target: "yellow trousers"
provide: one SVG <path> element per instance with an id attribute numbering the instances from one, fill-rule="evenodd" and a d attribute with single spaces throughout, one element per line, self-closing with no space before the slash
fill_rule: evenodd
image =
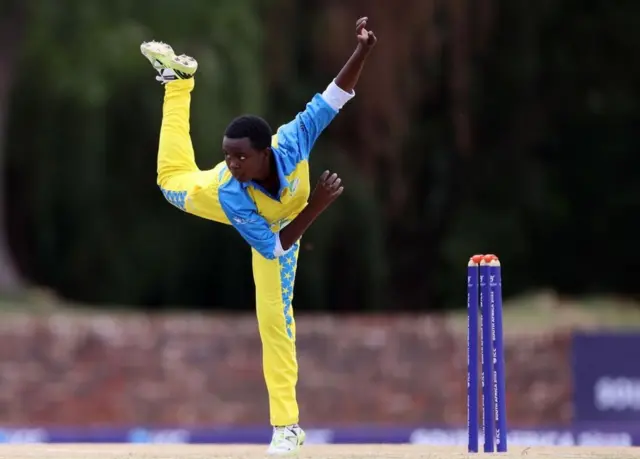
<path id="1" fill-rule="evenodd" d="M 295 324 L 292 307 L 293 291 L 299 250 L 297 244 L 291 251 L 278 259 L 268 260 L 252 248 L 252 266 L 256 292 L 256 307 L 263 354 L 263 370 L 269 397 L 270 421 L 275 427 L 299 423 L 299 415 L 296 393 L 298 374 L 295 339 Z M 157 163 L 157 182 L 166 198 L 170 203 L 184 211 L 200 217 L 225 224 L 230 224 L 220 205 L 218 194 L 219 185 L 230 178 L 228 171 L 223 170 L 224 162 L 220 163 L 212 169 L 201 171 L 196 164 L 190 134 L 190 112 L 191 92 L 194 87 L 194 79 L 176 81 L 166 84 Z"/>

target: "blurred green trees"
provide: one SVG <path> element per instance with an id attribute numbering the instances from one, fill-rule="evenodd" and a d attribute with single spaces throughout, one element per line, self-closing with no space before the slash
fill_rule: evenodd
<path id="1" fill-rule="evenodd" d="M 353 100 L 323 135 L 311 157 L 314 178 L 327 166 L 342 173 L 348 191 L 304 238 L 296 292 L 298 309 L 420 309 L 462 304 L 464 268 L 468 255 L 485 251 L 499 254 L 505 266 L 505 294 L 547 285 L 569 293 L 604 291 L 637 293 L 634 273 L 640 270 L 634 211 L 640 207 L 639 143 L 635 128 L 639 125 L 640 35 L 632 20 L 640 14 L 639 2 L 532 2 L 499 0 L 405 1 L 402 9 L 392 9 L 389 2 L 210 1 L 74 1 L 32 0 L 22 17 L 15 8 L 2 17 L 16 29 L 0 49 L 0 69 L 11 97 L 1 99 L 6 117 L 3 139 L 5 231 L 20 273 L 32 283 L 49 286 L 67 297 L 83 301 L 158 306 L 179 304 L 209 307 L 246 308 L 254 305 L 249 250 L 232 229 L 183 214 L 163 201 L 155 183 L 155 158 L 163 92 L 138 47 L 143 40 L 158 39 L 197 57 L 200 65 L 192 107 L 192 132 L 199 166 L 207 169 L 220 160 L 221 132 L 232 117 L 248 111 L 268 117 L 274 128 L 293 117 L 314 93 L 325 88 L 354 47 L 353 25 L 358 16 L 367 15 L 380 40 Z M 20 50 L 12 60 L 8 50 Z"/>

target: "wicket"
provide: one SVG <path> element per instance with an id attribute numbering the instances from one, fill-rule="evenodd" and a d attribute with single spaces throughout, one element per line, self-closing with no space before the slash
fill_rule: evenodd
<path id="1" fill-rule="evenodd" d="M 479 435 L 478 353 L 480 353 L 481 365 L 481 381 L 483 400 L 483 420 L 484 452 L 507 452 L 504 348 L 503 343 L 502 296 L 501 263 L 495 255 L 475 255 L 469 259 L 467 274 L 467 299 L 468 321 L 467 349 L 468 353 L 467 371 L 467 408 L 468 452 L 478 453 Z M 478 326 L 479 312 L 481 320 L 479 331 Z M 480 345 L 478 350 L 478 338 L 480 337 Z"/>

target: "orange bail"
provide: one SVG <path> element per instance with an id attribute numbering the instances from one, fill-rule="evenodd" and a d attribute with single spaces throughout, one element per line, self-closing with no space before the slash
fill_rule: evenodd
<path id="1" fill-rule="evenodd" d="M 471 259 L 474 263 L 479 264 L 483 259 L 484 255 L 480 254 L 479 254 L 472 256 Z"/>

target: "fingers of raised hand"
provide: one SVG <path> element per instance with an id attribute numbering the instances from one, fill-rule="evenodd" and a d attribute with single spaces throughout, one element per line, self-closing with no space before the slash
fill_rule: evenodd
<path id="1" fill-rule="evenodd" d="M 361 17 L 356 23 L 356 32 L 359 33 L 365 27 L 367 23 L 368 17 Z"/>
<path id="2" fill-rule="evenodd" d="M 374 44 L 377 40 L 377 39 L 373 31 L 368 31 L 368 39 L 367 41 L 369 45 Z"/>
<path id="3" fill-rule="evenodd" d="M 332 173 L 324 182 L 324 185 L 326 189 L 331 189 L 336 180 L 340 180 L 338 179 L 338 175 L 336 173 Z"/>
<path id="4" fill-rule="evenodd" d="M 335 198 L 336 198 L 341 195 L 344 189 L 345 188 L 341 186 L 335 190 L 332 194 L 332 197 Z"/>
<path id="5" fill-rule="evenodd" d="M 339 196 L 342 192 L 343 188 L 341 179 L 337 173 L 330 173 L 330 171 L 324 171 L 319 180 L 319 184 L 323 189 L 327 191 L 330 196 Z"/>

